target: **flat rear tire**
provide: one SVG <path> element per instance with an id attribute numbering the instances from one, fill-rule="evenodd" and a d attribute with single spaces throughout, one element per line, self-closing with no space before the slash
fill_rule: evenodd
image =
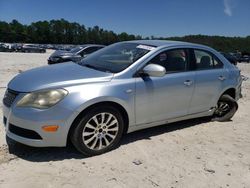
<path id="1" fill-rule="evenodd" d="M 229 95 L 225 94 L 221 96 L 218 102 L 214 113 L 213 116 L 212 120 L 215 121 L 223 122 L 228 121 L 233 117 L 236 112 L 238 108 L 238 105 L 236 100 Z"/>

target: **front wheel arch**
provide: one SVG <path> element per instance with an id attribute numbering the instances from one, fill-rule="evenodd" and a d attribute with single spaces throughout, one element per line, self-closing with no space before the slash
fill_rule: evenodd
<path id="1" fill-rule="evenodd" d="M 129 117 L 127 112 L 123 106 L 115 102 L 107 101 L 103 102 L 99 102 L 91 105 L 86 108 L 79 113 L 74 120 L 71 125 L 68 132 L 67 137 L 67 143 L 68 145 L 71 141 L 70 140 L 70 135 L 74 129 L 78 124 L 83 116 L 83 114 L 88 113 L 86 112 L 92 109 L 100 106 L 109 105 L 114 107 L 118 109 L 122 115 L 122 116 L 124 120 L 124 127 L 123 134 L 126 134 L 128 129 L 129 121 Z"/>

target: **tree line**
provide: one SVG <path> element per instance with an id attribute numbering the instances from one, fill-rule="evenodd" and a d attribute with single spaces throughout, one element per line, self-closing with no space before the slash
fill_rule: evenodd
<path id="1" fill-rule="evenodd" d="M 115 42 L 131 40 L 149 39 L 172 40 L 191 42 L 201 44 L 207 45 L 221 51 L 230 52 L 240 51 L 243 52 L 250 52 L 250 36 L 244 37 L 231 37 L 217 36 L 195 35 L 190 35 L 182 37 L 164 37 L 157 38 L 153 36 L 144 38 L 139 35 L 135 35 L 124 32 L 118 34 L 112 31 L 106 30 L 98 26 L 90 27 L 85 27 L 85 26 L 75 22 L 70 22 L 61 18 L 60 20 L 41 21 L 30 23 L 32 24 L 26 25 L 22 24 L 16 20 L 12 20 L 11 22 L 0 21 L 0 42 L 19 43 L 28 43 L 51 44 L 82 44 L 91 43 L 102 44 L 106 45 L 111 44 Z"/>
<path id="2" fill-rule="evenodd" d="M 179 37 L 175 37 L 169 38 L 167 39 L 173 40 L 189 42 L 201 44 L 206 45 L 218 50 L 218 51 L 231 52 L 241 52 L 244 54 L 250 54 L 250 36 L 244 37 L 232 37 L 216 36 L 196 35 L 188 35 L 190 36 Z"/>
<path id="3" fill-rule="evenodd" d="M 117 34 L 112 31 L 105 30 L 97 26 L 91 27 L 86 28 L 85 26 L 75 22 L 69 22 L 63 19 L 58 20 L 44 21 L 33 22 L 29 25 L 24 25 L 20 23 L 16 20 L 13 20 L 9 23 L 0 20 L 0 42 L 23 43 L 28 43 L 51 44 L 79 44 L 92 43 L 103 44 L 107 45 L 119 41 L 142 39 L 140 36 L 130 35 L 125 32 Z"/>

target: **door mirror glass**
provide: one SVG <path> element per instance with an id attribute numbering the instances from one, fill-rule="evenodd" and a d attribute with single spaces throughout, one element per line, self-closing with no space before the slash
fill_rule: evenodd
<path id="1" fill-rule="evenodd" d="M 163 77 L 166 73 L 166 71 L 164 67 L 160 65 L 154 64 L 150 64 L 146 66 L 143 69 L 143 74 L 153 77 Z"/>

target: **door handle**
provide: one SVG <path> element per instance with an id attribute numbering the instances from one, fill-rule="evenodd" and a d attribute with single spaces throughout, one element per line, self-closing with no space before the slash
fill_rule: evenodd
<path id="1" fill-rule="evenodd" d="M 192 85 L 193 81 L 189 80 L 185 80 L 187 81 L 184 81 L 184 85 L 188 86 Z"/>
<path id="2" fill-rule="evenodd" d="M 223 81 L 227 78 L 224 76 L 219 76 L 218 79 L 222 81 Z"/>

